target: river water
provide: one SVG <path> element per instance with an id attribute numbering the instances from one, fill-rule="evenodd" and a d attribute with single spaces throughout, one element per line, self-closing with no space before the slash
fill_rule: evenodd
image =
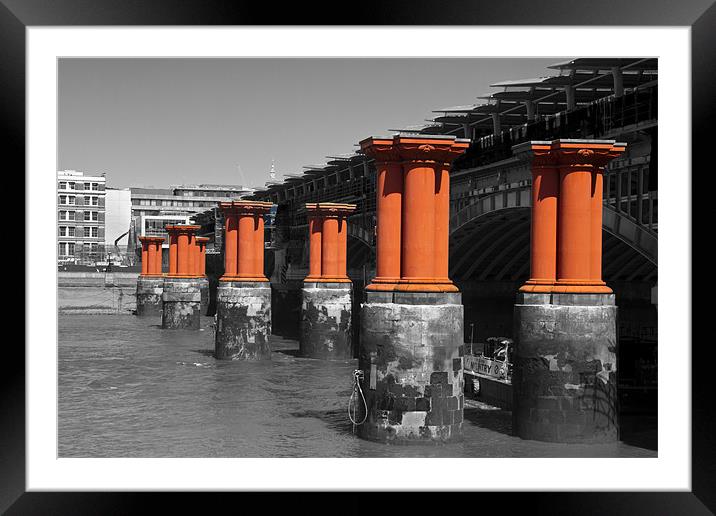
<path id="1" fill-rule="evenodd" d="M 331 362 L 298 357 L 298 342 L 272 337 L 273 360 L 262 362 L 218 361 L 213 358 L 213 318 L 203 318 L 201 331 L 161 330 L 159 320 L 115 315 L 59 315 L 59 457 L 655 457 L 657 450 L 620 443 L 605 445 L 570 445 L 521 440 L 510 435 L 510 413 L 466 401 L 463 442 L 453 444 L 400 446 L 368 442 L 354 436 L 346 407 L 351 391 L 351 375 L 358 361 Z"/>

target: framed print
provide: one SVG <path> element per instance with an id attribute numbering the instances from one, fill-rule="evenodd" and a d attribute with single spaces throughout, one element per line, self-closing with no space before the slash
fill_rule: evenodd
<path id="1" fill-rule="evenodd" d="M 695 345 L 691 320 L 692 169 L 700 170 L 711 132 L 714 6 L 703 0 L 675 8 L 637 2 L 621 6 L 555 2 L 547 9 L 501 5 L 389 4 L 374 12 L 358 9 L 349 24 L 322 11 L 297 17 L 295 7 L 270 13 L 256 6 L 196 3 L 26 2 L 2 1 L 6 147 L 25 170 L 26 346 L 7 362 L 4 403 L 2 508 L 10 513 L 135 510 L 153 496 L 140 491 L 353 491 L 350 504 L 365 507 L 371 491 L 479 491 L 490 507 L 502 507 L 509 490 L 551 513 L 707 513 L 713 509 L 713 422 L 703 345 Z M 658 168 L 667 187 L 658 195 Z"/>

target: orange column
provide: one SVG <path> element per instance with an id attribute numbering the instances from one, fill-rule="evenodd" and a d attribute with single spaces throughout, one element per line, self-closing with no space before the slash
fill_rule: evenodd
<path id="1" fill-rule="evenodd" d="M 263 213 L 260 212 L 254 215 L 254 258 L 253 262 L 254 266 L 253 274 L 257 277 L 264 277 L 264 253 L 265 245 L 264 222 Z"/>
<path id="2" fill-rule="evenodd" d="M 246 212 L 240 212 L 238 223 L 238 276 L 244 278 L 253 277 L 255 269 L 254 263 L 255 259 L 255 255 L 254 248 L 255 244 L 254 225 L 254 215 Z"/>
<path id="3" fill-rule="evenodd" d="M 347 219 L 345 213 L 342 213 L 338 218 L 338 228 L 337 243 L 338 257 L 337 274 L 339 278 L 348 279 L 347 272 Z"/>
<path id="4" fill-rule="evenodd" d="M 321 275 L 323 279 L 333 279 L 339 277 L 338 270 L 338 216 L 334 213 L 324 213 L 322 227 L 321 268 Z"/>
<path id="5" fill-rule="evenodd" d="M 559 213 L 558 224 L 558 277 L 560 283 L 569 284 L 582 284 L 589 281 L 591 264 L 590 250 L 591 246 L 590 226 L 591 218 L 591 187 L 592 165 L 587 163 L 574 163 L 572 164 L 560 164 L 559 170 L 560 180 L 560 190 L 558 206 Z"/>
<path id="6" fill-rule="evenodd" d="M 164 240 L 163 238 L 158 238 L 156 241 L 155 272 L 156 275 L 162 275 L 162 247 Z"/>
<path id="7" fill-rule="evenodd" d="M 147 251 L 147 275 L 156 275 L 156 249 L 154 241 L 151 240 L 147 242 L 148 253 Z"/>
<path id="8" fill-rule="evenodd" d="M 602 280 L 602 216 L 603 194 L 603 171 L 601 167 L 595 167 L 592 176 L 592 185 L 590 201 L 591 222 L 590 229 L 591 250 L 590 257 L 590 280 L 596 284 L 605 284 Z"/>
<path id="9" fill-rule="evenodd" d="M 448 277 L 449 247 L 450 183 L 449 173 L 450 163 L 436 165 L 435 171 L 434 202 L 434 266 L 433 275 L 436 280 L 450 282 Z"/>
<path id="10" fill-rule="evenodd" d="M 322 273 L 321 268 L 322 226 L 322 219 L 317 212 L 314 204 L 306 206 L 310 213 L 309 218 L 309 274 L 306 280 L 315 280 L 320 278 Z"/>
<path id="11" fill-rule="evenodd" d="M 177 241 L 178 243 L 178 249 L 177 253 L 178 257 L 177 274 L 183 276 L 189 275 L 191 271 L 189 267 L 189 236 L 187 232 L 180 230 Z"/>
<path id="12" fill-rule="evenodd" d="M 144 237 L 139 237 L 140 242 L 142 246 L 141 256 L 142 270 L 141 275 L 145 275 L 149 274 L 148 250 L 148 243 L 144 239 Z"/>
<path id="13" fill-rule="evenodd" d="M 551 292 L 556 279 L 557 257 L 557 244 L 558 204 L 560 175 L 551 150 L 551 142 L 532 142 L 529 146 L 531 162 L 532 184 L 531 231 L 530 252 L 530 278 L 520 290 L 524 292 Z"/>
<path id="14" fill-rule="evenodd" d="M 421 160 L 404 162 L 404 191 L 402 216 L 401 275 L 402 281 L 421 283 L 428 283 L 433 282 L 435 251 L 434 245 L 435 233 L 435 202 L 434 189 L 435 177 L 434 164 Z"/>
<path id="15" fill-rule="evenodd" d="M 225 266 L 224 277 L 233 277 L 237 276 L 238 266 L 238 217 L 236 212 L 231 203 L 221 203 L 221 207 L 223 211 L 225 223 L 224 240 Z"/>
<path id="16" fill-rule="evenodd" d="M 374 158 L 376 169 L 376 276 L 367 290 L 391 290 L 401 277 L 401 243 L 402 221 L 403 173 L 399 154 L 395 150 L 392 139 L 383 139 L 369 138 L 360 142 L 361 148 L 367 156 Z"/>
<path id="17" fill-rule="evenodd" d="M 188 251 L 187 256 L 188 260 L 187 267 L 188 271 L 188 275 L 192 276 L 196 276 L 196 255 L 197 253 L 196 238 L 195 234 L 189 232 L 188 237 Z"/>
<path id="18" fill-rule="evenodd" d="M 178 233 L 175 231 L 170 229 L 170 226 L 167 226 L 167 230 L 169 234 L 170 241 L 169 258 L 169 275 L 174 275 L 178 274 Z"/>
<path id="19" fill-rule="evenodd" d="M 206 237 L 197 237 L 197 261 L 196 265 L 197 275 L 200 277 L 204 277 L 206 268 L 206 246 L 209 239 Z"/>

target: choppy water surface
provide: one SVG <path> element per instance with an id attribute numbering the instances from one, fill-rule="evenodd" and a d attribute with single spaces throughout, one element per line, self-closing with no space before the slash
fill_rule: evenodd
<path id="1" fill-rule="evenodd" d="M 272 338 L 273 360 L 264 362 L 218 361 L 213 358 L 213 318 L 204 318 L 201 331 L 161 330 L 158 319 L 141 319 L 131 316 L 63 315 L 59 316 L 59 456 L 64 457 L 498 457 L 596 457 L 607 456 L 654 457 L 657 451 L 620 443 L 612 445 L 566 445 L 523 440 L 510 436 L 510 412 L 465 407 L 464 441 L 456 444 L 399 446 L 367 442 L 352 435 L 352 426 L 347 416 L 347 402 L 351 392 L 351 373 L 357 366 L 357 361 L 331 362 L 297 357 L 298 342 L 276 337 Z"/>

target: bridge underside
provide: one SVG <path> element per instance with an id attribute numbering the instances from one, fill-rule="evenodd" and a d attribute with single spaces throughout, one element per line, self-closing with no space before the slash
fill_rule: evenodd
<path id="1" fill-rule="evenodd" d="M 530 207 L 516 207 L 486 213 L 462 225 L 450 237 L 450 276 L 462 291 L 465 308 L 465 340 L 478 342 L 489 336 L 501 336 L 512 337 L 513 307 L 517 290 L 529 277 L 530 247 Z M 657 265 L 633 246 L 604 228 L 603 236 L 604 280 L 614 290 L 619 311 L 620 341 L 656 341 L 657 314 L 655 306 L 651 304 L 651 289 L 657 281 Z"/>
<path id="2" fill-rule="evenodd" d="M 450 277 L 455 281 L 463 282 L 470 281 L 523 282 L 529 278 L 530 236 L 530 207 L 517 207 L 485 214 L 463 225 L 450 236 Z M 638 250 L 604 228 L 603 239 L 603 277 L 606 282 L 656 282 L 657 265 Z"/>

